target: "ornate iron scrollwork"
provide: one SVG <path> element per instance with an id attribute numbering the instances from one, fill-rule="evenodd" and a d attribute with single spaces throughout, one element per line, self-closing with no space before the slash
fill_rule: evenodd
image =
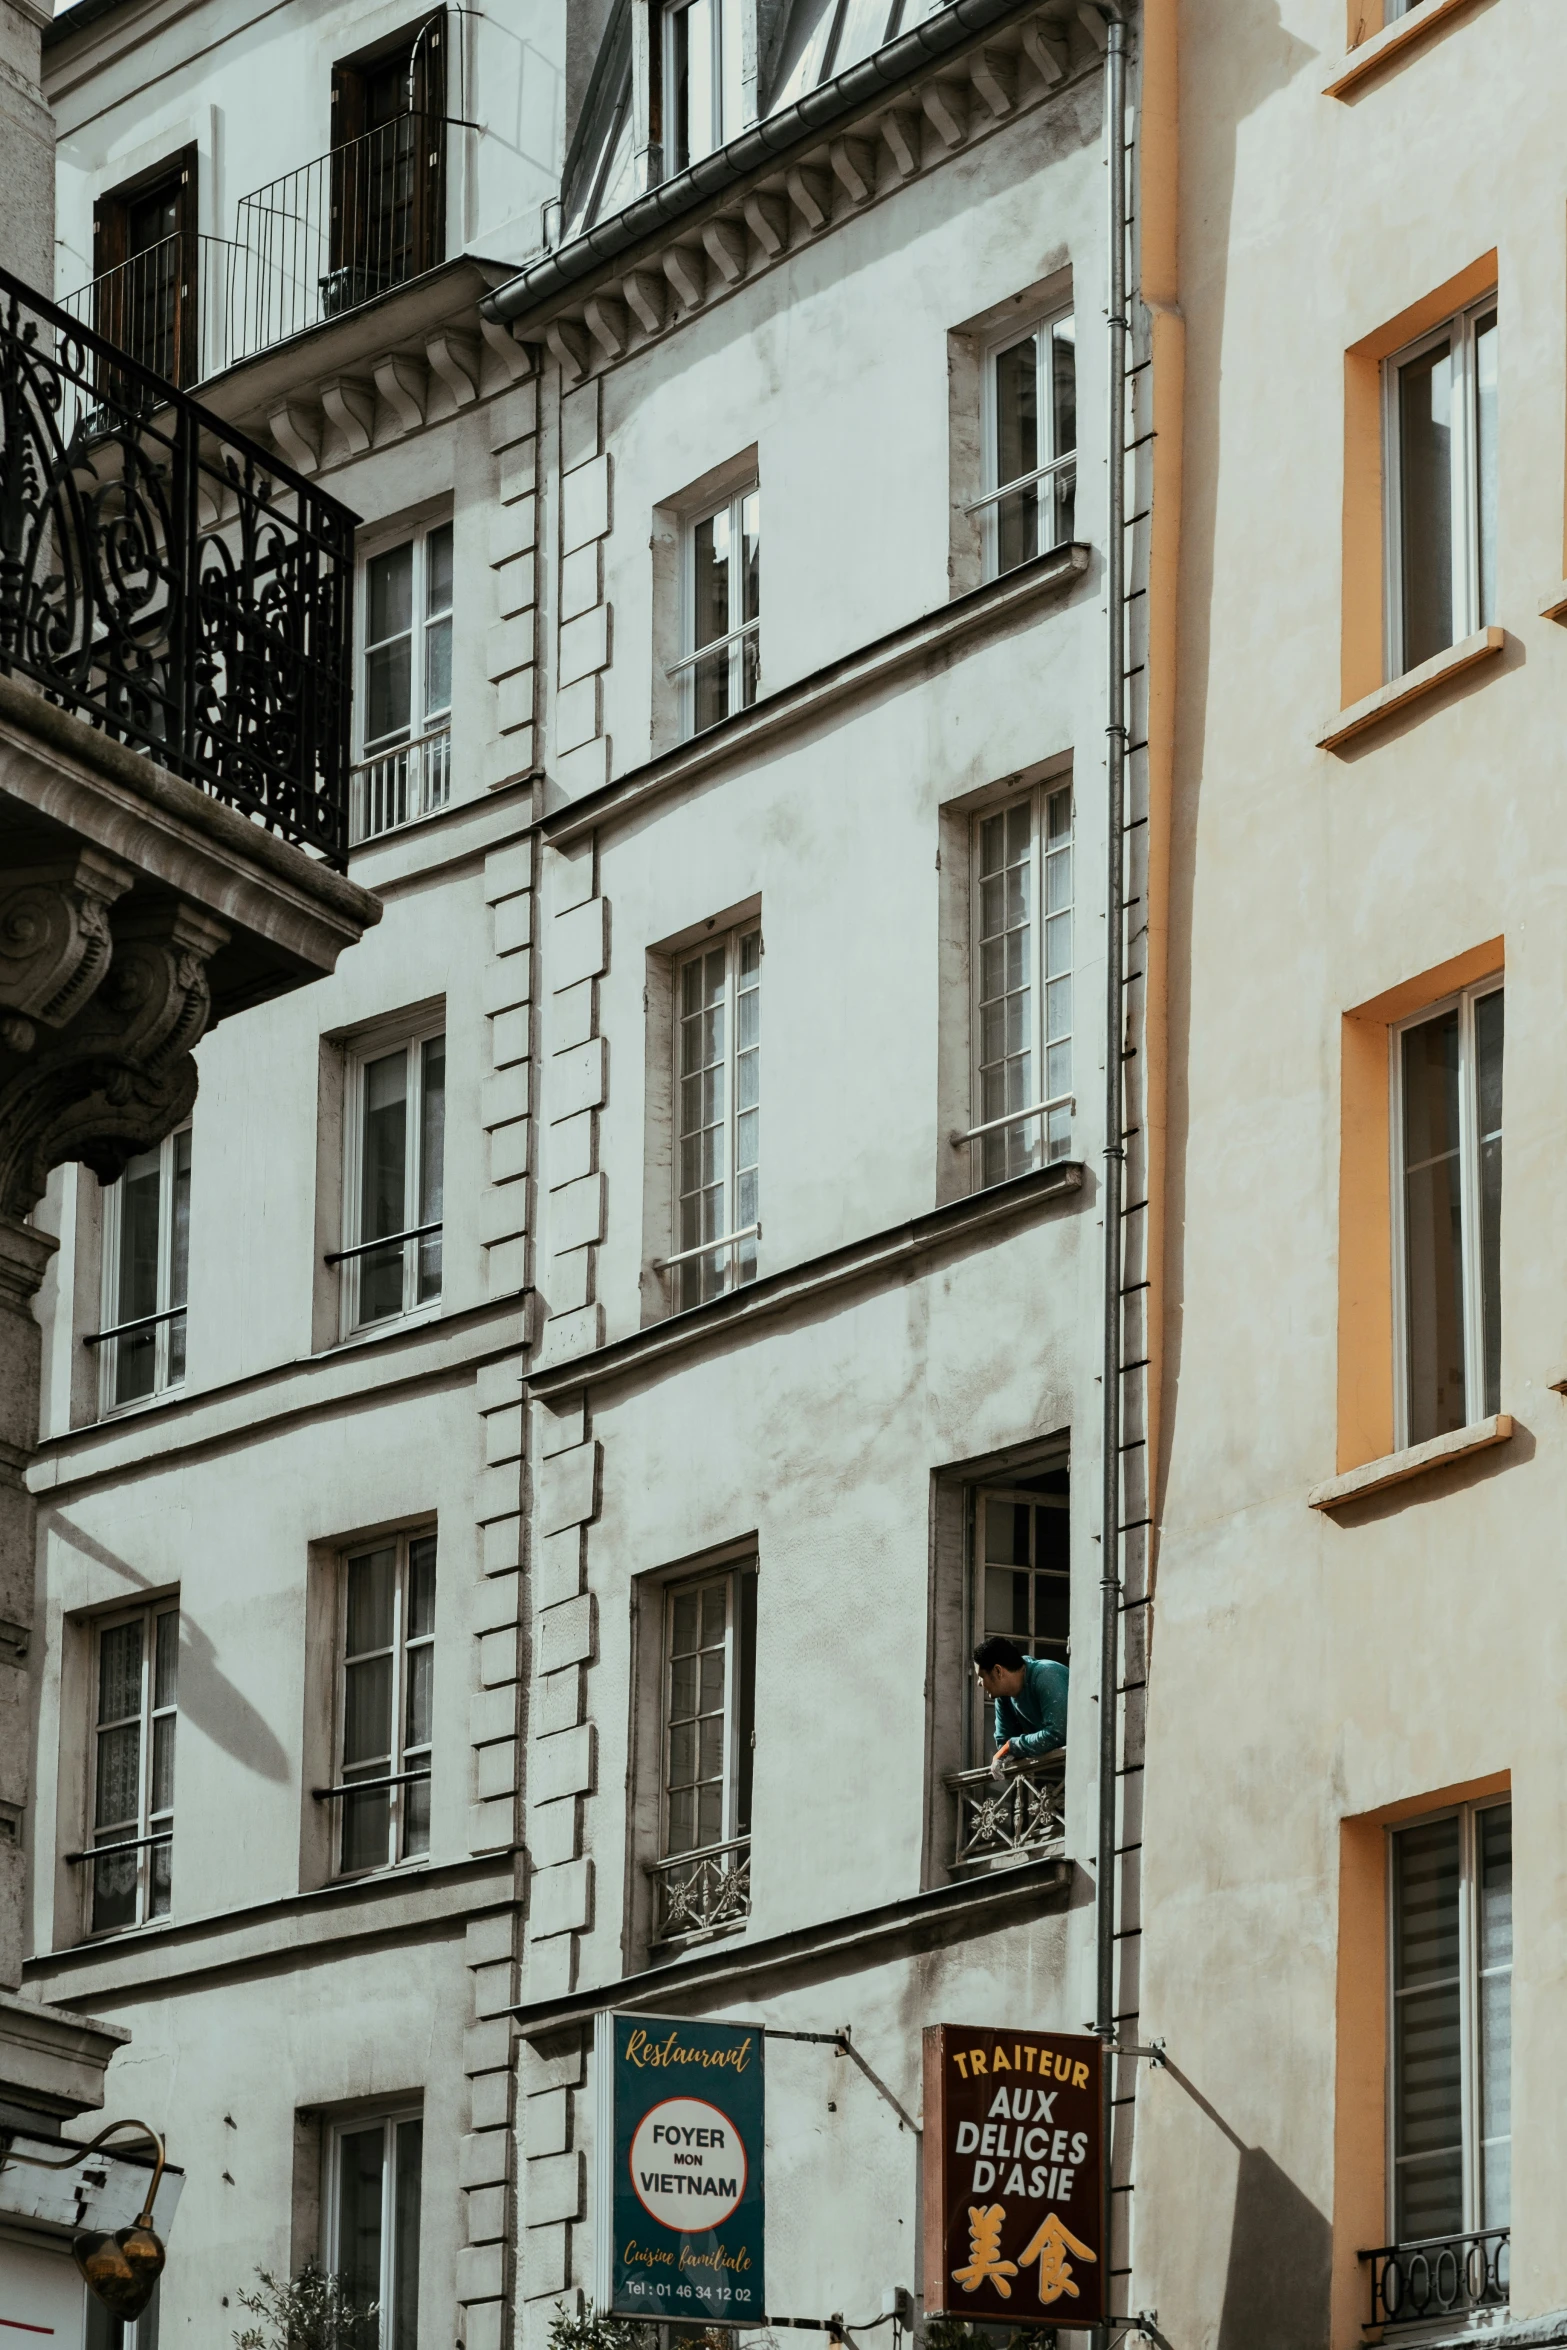
<path id="1" fill-rule="evenodd" d="M 0 669 L 32 677 L 48 697 L 284 836 L 341 866 L 347 854 L 353 517 L 344 507 L 177 390 L 0 270 Z"/>

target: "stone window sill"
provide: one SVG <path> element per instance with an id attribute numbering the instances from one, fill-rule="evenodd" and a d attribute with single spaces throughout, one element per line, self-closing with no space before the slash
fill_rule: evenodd
<path id="1" fill-rule="evenodd" d="M 1539 600 L 1540 617 L 1567 624 L 1567 581 L 1564 581 Z"/>
<path id="2" fill-rule="evenodd" d="M 1342 98 L 1422 39 L 1440 23 L 1468 4 L 1470 0 L 1420 0 L 1420 4 L 1348 53 L 1331 71 L 1323 85 L 1323 95 Z"/>
<path id="3" fill-rule="evenodd" d="M 1317 738 L 1317 747 L 1334 752 L 1351 740 L 1504 650 L 1506 632 L 1494 623 L 1465 638 L 1340 712 Z"/>
<path id="4" fill-rule="evenodd" d="M 1355 1502 L 1510 1440 L 1515 1429 L 1511 1414 L 1502 1413 L 1375 1460 L 1319 1484 L 1307 1495 L 1308 1507 L 1325 1512 Z"/>

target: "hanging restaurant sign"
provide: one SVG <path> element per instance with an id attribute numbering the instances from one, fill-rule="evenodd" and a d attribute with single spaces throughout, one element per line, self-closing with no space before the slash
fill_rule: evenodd
<path id="1" fill-rule="evenodd" d="M 598 2312 L 755 2327 L 764 2316 L 764 2087 L 762 2034 L 747 2027 L 601 2013 L 595 2020 L 596 2164 L 594 2302 Z"/>
<path id="2" fill-rule="evenodd" d="M 1027 2327 L 1090 2326 L 1106 2315 L 1107 2205 L 1102 2158 L 1102 2044 L 1091 2036 L 940 2025 L 924 2030 L 924 2314 Z"/>

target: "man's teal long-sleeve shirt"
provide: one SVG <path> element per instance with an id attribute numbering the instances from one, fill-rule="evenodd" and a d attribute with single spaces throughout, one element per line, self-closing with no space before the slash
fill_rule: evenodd
<path id="1" fill-rule="evenodd" d="M 996 1746 L 1009 1742 L 1013 1756 L 1036 1759 L 1061 1747 L 1066 1743 L 1068 1668 L 1055 1660 L 1032 1658 L 1024 1660 L 1022 1686 L 1015 1699 L 1000 1695 L 993 1701 Z"/>

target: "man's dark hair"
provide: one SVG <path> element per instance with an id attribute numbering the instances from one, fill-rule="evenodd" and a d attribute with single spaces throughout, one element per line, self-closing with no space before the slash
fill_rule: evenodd
<path id="1" fill-rule="evenodd" d="M 1012 1641 L 998 1634 L 988 1638 L 976 1646 L 973 1652 L 973 1662 L 983 1672 L 988 1672 L 999 1666 L 1009 1671 L 1018 1671 L 1025 1663 L 1024 1655 Z"/>

